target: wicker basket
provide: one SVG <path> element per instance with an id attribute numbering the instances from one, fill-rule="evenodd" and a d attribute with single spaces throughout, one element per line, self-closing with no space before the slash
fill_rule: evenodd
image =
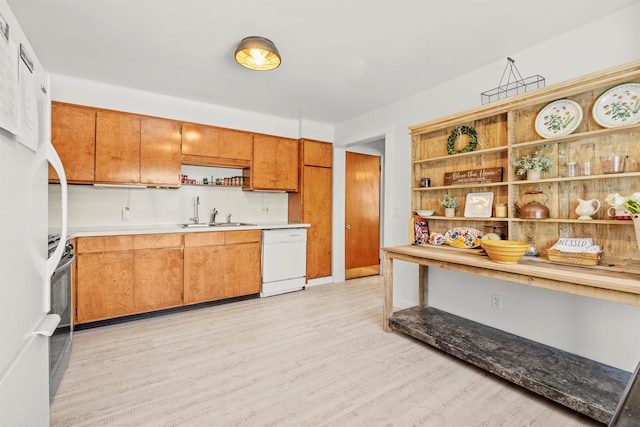
<path id="1" fill-rule="evenodd" d="M 548 249 L 547 252 L 548 259 L 553 262 L 556 262 L 568 264 L 577 265 L 594 266 L 600 263 L 603 253 L 602 251 L 595 253 L 588 253 L 584 252 L 580 253 L 574 253 L 564 252 L 554 249 Z"/>

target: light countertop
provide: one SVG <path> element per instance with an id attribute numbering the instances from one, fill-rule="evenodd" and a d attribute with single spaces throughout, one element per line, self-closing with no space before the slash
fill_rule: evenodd
<path id="1" fill-rule="evenodd" d="M 103 226 L 69 227 L 68 232 L 69 238 L 122 235 L 143 234 L 176 233 L 209 232 L 243 230 L 253 230 L 297 228 L 306 228 L 311 225 L 307 223 L 299 223 L 278 222 L 274 223 L 254 223 L 257 225 L 245 226 L 217 226 L 197 228 L 183 228 L 175 224 L 132 225 Z M 50 233 L 54 233 L 59 232 L 59 230 L 49 230 Z"/>

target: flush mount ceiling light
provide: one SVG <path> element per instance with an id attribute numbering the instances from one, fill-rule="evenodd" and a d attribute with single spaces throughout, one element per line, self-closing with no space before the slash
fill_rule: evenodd
<path id="1" fill-rule="evenodd" d="M 272 41 L 263 37 L 255 36 L 243 38 L 236 50 L 235 55 L 236 61 L 241 65 L 252 70 L 265 71 L 277 68 L 281 64 L 281 59 L 278 50 Z"/>

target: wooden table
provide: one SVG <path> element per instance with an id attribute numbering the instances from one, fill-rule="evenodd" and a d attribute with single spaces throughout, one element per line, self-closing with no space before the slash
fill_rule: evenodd
<path id="1" fill-rule="evenodd" d="M 393 311 L 393 260 L 400 260 L 420 265 L 418 285 L 419 289 L 419 305 L 428 306 L 428 266 L 435 267 L 509 281 L 527 285 L 633 305 L 640 306 L 640 274 L 612 266 L 583 267 L 549 262 L 538 257 L 532 258 L 525 257 L 517 264 L 502 264 L 494 263 L 478 249 L 460 249 L 447 246 L 426 246 L 407 245 L 381 248 L 384 254 L 384 292 L 383 329 L 390 332 L 389 319 Z"/>
<path id="2" fill-rule="evenodd" d="M 384 274 L 384 298 L 383 327 L 385 331 L 397 330 L 480 368 L 603 423 L 609 423 L 632 373 L 460 317 L 428 306 L 428 267 L 430 266 L 515 282 L 522 284 L 640 306 L 640 275 L 609 266 L 589 268 L 549 263 L 538 258 L 524 258 L 517 264 L 496 264 L 478 250 L 466 250 L 443 246 L 400 246 L 382 249 L 385 255 Z M 420 305 L 393 313 L 393 263 L 395 259 L 419 264 Z"/>

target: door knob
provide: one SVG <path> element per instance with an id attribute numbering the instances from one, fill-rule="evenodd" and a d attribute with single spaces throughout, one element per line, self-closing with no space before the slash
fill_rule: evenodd
<path id="1" fill-rule="evenodd" d="M 351 227 L 348 223 L 346 226 L 345 224 L 345 229 L 350 230 L 351 228 Z"/>

